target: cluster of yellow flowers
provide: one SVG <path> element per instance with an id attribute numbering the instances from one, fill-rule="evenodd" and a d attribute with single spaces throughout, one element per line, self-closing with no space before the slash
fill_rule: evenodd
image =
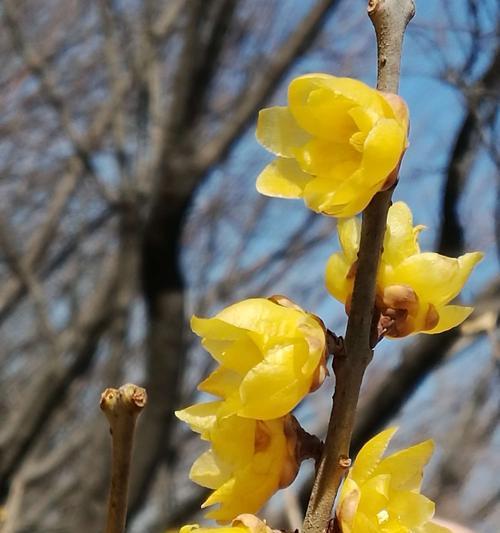
<path id="1" fill-rule="evenodd" d="M 193 464 L 189 478 L 212 491 L 201 507 L 218 505 L 205 516 L 232 525 L 218 529 L 224 533 L 270 533 L 274 531 L 253 515 L 275 492 L 293 482 L 304 456 L 300 450 L 303 431 L 290 412 L 310 393 L 320 386 L 327 375 L 328 333 L 322 321 L 282 296 L 248 299 L 229 306 L 211 318 L 192 317 L 191 327 L 218 365 L 197 389 L 215 396 L 216 400 L 191 406 L 175 413 L 211 446 Z M 278 156 L 257 178 L 257 190 L 266 195 L 287 198 L 303 198 L 308 207 L 319 213 L 339 217 L 338 232 L 341 250 L 330 257 L 326 269 L 326 287 L 350 311 L 360 237 L 360 222 L 355 216 L 364 209 L 376 193 L 395 184 L 401 159 L 407 147 L 408 112 L 404 101 L 395 95 L 381 93 L 356 80 L 311 73 L 293 80 L 288 88 L 288 106 L 261 110 L 257 130 L 257 140 Z M 411 211 L 404 202 L 396 202 L 389 210 L 382 257 L 378 270 L 375 308 L 381 336 L 400 337 L 419 332 L 438 333 L 460 324 L 471 312 L 472 308 L 448 304 L 460 291 L 482 254 L 470 252 L 456 259 L 420 251 L 417 238 L 423 226 L 414 227 Z M 449 530 L 431 522 L 435 505 L 420 493 L 421 475 L 434 447 L 429 440 L 385 458 L 381 458 L 396 429 L 388 429 L 364 445 L 342 487 L 336 512 L 337 522 L 343 533 L 443 533 Z M 214 528 L 182 527 L 179 533 L 210 532 Z"/>
<path id="2" fill-rule="evenodd" d="M 192 406 L 175 413 L 212 446 L 196 460 L 190 472 L 190 478 L 198 484 L 214 490 L 202 507 L 219 504 L 219 508 L 208 513 L 207 517 L 222 521 L 227 521 L 244 512 L 256 512 L 277 490 L 290 484 L 297 474 L 299 463 L 296 450 L 297 425 L 290 413 L 307 394 L 320 386 L 326 375 L 326 332 L 323 323 L 316 317 L 304 311 L 286 298 L 278 296 L 269 299 L 261 298 L 249 299 L 230 306 L 208 320 L 194 316 L 191 323 L 193 331 L 203 339 L 202 343 L 219 365 L 199 386 L 198 390 L 218 396 L 220 400 Z"/>

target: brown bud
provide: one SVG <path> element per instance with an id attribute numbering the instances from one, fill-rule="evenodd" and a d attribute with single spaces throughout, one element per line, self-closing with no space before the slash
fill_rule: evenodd
<path id="1" fill-rule="evenodd" d="M 409 313 L 414 315 L 418 310 L 418 296 L 412 288 L 406 285 L 391 285 L 383 289 L 382 298 L 383 303 L 386 308 L 399 309 L 406 309 Z"/>

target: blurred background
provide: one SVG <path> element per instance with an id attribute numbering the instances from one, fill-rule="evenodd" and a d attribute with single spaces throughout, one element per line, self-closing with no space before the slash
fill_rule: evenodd
<path id="1" fill-rule="evenodd" d="M 345 331 L 345 312 L 324 289 L 323 270 L 328 256 L 338 248 L 334 220 L 307 212 L 302 203 L 263 198 L 255 192 L 255 178 L 271 157 L 254 139 L 256 112 L 263 106 L 286 103 L 286 87 L 291 78 L 307 72 L 322 71 L 375 83 L 376 47 L 364 0 L 2 0 L 0 8 L 0 500 L 3 533 L 76 533 L 101 530 L 109 478 L 110 444 L 107 423 L 97 407 L 101 390 L 130 381 L 146 386 L 150 401 L 139 422 L 130 495 L 129 532 L 155 533 L 200 519 L 198 509 L 204 493 L 187 479 L 189 467 L 204 446 L 172 417 L 173 409 L 197 400 L 196 385 L 211 368 L 211 361 L 187 326 L 192 313 L 209 316 L 234 300 L 257 295 L 285 294 L 319 316 L 339 335 Z M 381 342 L 366 377 L 352 450 L 388 424 L 400 425 L 395 448 L 433 437 L 437 451 L 426 473 L 425 493 L 437 502 L 438 516 L 459 521 L 479 533 L 498 533 L 500 521 L 500 351 L 498 334 L 500 217 L 499 170 L 500 5 L 494 0 L 417 0 L 417 13 L 406 34 L 400 90 L 411 111 L 411 145 L 405 157 L 395 198 L 405 200 L 415 213 L 415 222 L 429 227 L 421 236 L 422 248 L 454 256 L 476 249 L 486 253 L 462 294 L 462 301 L 477 308 L 464 326 L 440 335 Z M 289 527 L 306 502 L 313 465 L 305 465 L 294 485 L 274 497 L 265 513 L 273 527 Z M 329 380 L 296 410 L 306 430 L 322 435 L 328 418 L 333 383 Z"/>

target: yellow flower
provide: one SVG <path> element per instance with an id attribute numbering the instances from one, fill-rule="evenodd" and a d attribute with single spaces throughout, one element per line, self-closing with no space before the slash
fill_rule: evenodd
<path id="1" fill-rule="evenodd" d="M 202 344 L 220 365 L 197 388 L 225 399 L 227 411 L 240 416 L 264 420 L 278 418 L 290 412 L 304 397 L 322 383 L 327 373 L 325 364 L 326 352 L 325 327 L 318 318 L 304 311 L 284 297 L 275 297 L 271 299 L 257 298 L 244 300 L 226 308 L 212 318 L 192 317 L 191 326 L 196 334 L 203 337 Z"/>
<path id="2" fill-rule="evenodd" d="M 410 334 L 420 332 L 432 334 L 442 332 L 457 326 L 469 316 L 473 308 L 447 304 L 458 295 L 475 265 L 483 256 L 481 252 L 468 253 L 456 259 L 429 252 L 421 253 L 418 243 L 418 235 L 424 226 L 413 227 L 412 215 L 408 206 L 402 202 L 395 202 L 389 210 L 382 255 L 377 277 L 377 289 L 376 306 L 381 315 L 380 323 L 389 337 L 403 337 Z M 326 267 L 326 284 L 329 291 L 333 296 L 346 305 L 347 313 L 349 311 L 357 262 L 360 236 L 360 221 L 355 218 L 338 221 L 338 232 L 342 251 L 331 256 Z"/>
<path id="3" fill-rule="evenodd" d="M 264 169 L 257 179 L 257 191 L 268 196 L 287 198 L 303 198 L 307 206 L 314 211 L 337 217 L 353 216 L 363 210 L 377 192 L 392 185 L 402 156 L 407 146 L 408 110 L 403 100 L 396 95 L 379 92 L 357 80 L 316 73 L 298 77 L 290 83 L 288 91 L 288 106 L 260 110 L 256 134 L 259 142 L 278 157 Z"/>
<path id="4" fill-rule="evenodd" d="M 297 424 L 291 415 L 273 420 L 262 421 L 226 414 L 226 404 L 222 401 L 194 405 L 176 413 L 177 417 L 189 424 L 193 431 L 200 433 L 201 438 L 210 442 L 211 447 L 194 462 L 190 472 L 190 479 L 200 485 L 214 490 L 203 504 L 202 508 L 216 504 L 220 504 L 218 508 L 206 514 L 207 518 L 212 518 L 225 523 L 243 512 L 255 513 L 279 489 L 285 487 L 292 482 L 297 473 L 299 464 L 296 457 L 297 437 L 296 430 Z"/>
<path id="5" fill-rule="evenodd" d="M 395 453 L 385 458 L 381 458 L 397 428 L 389 428 L 373 438 L 361 449 L 351 470 L 342 487 L 336 513 L 344 533 L 451 533 L 448 529 L 431 522 L 435 508 L 434 503 L 420 493 L 423 470 L 433 452 L 433 442 L 428 440 Z"/>
<path id="6" fill-rule="evenodd" d="M 266 522 L 251 514 L 241 514 L 232 521 L 230 526 L 220 527 L 201 527 L 200 529 L 199 524 L 187 525 L 180 528 L 179 533 L 277 533 L 278 530 L 274 530 L 267 526 Z"/>

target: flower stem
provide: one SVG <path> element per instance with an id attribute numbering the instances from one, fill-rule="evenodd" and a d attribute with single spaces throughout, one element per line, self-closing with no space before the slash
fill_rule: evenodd
<path id="1" fill-rule="evenodd" d="M 371 341 L 373 337 L 373 310 L 375 301 L 376 277 L 386 224 L 387 212 L 391 202 L 392 189 L 376 194 L 363 214 L 358 264 L 345 340 L 345 353 L 334 358 L 334 368 L 336 384 L 331 415 L 323 453 L 318 467 L 303 527 L 304 533 L 321 533 L 327 529 L 333 505 L 341 482 L 348 470 L 347 461 L 359 395 L 364 373 L 373 356 Z M 378 70 L 377 89 L 396 94 L 399 84 L 401 52 L 403 37 L 406 26 L 414 14 L 414 0 L 369 0 L 368 11 L 376 32 L 378 56 Z"/>
<path id="2" fill-rule="evenodd" d="M 131 458 L 136 420 L 146 403 L 147 397 L 145 389 L 131 384 L 126 384 L 117 389 L 108 388 L 101 395 L 100 406 L 108 419 L 112 440 L 112 465 L 111 480 L 108 504 L 108 512 L 105 533 L 123 533 L 125 528 L 127 509 L 128 489 Z"/>

